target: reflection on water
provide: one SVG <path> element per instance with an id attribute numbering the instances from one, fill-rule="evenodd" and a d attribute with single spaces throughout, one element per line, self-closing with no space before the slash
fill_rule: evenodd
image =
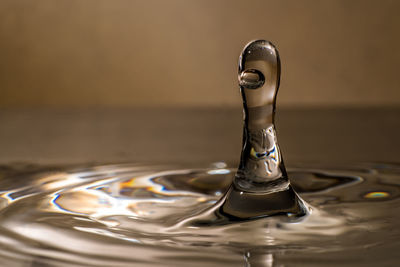
<path id="1" fill-rule="evenodd" d="M 210 166 L 196 169 L 171 166 L 108 165 L 83 169 L 25 166 L 2 166 L 0 174 L 0 226 L 0 251 L 2 266 L 133 266 L 185 266 L 189 265 L 200 266 L 319 266 L 355 265 L 364 266 L 365 262 L 382 266 L 394 266 L 396 256 L 392 254 L 399 243 L 400 232 L 397 227 L 399 218 L 399 187 L 400 165 L 365 165 L 346 167 L 297 168 L 289 169 L 292 186 L 309 205 L 310 214 L 299 218 L 289 219 L 285 216 L 266 217 L 256 220 L 200 225 L 189 223 L 200 214 L 206 219 L 209 211 L 229 188 L 234 175 L 233 169 L 220 162 Z"/>

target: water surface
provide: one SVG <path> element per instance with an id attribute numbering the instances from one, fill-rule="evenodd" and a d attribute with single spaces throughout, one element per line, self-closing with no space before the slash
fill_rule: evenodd
<path id="1" fill-rule="evenodd" d="M 387 164 L 363 164 L 347 166 L 301 166 L 287 170 L 293 187 L 308 204 L 310 212 L 307 216 L 291 219 L 286 216 L 274 216 L 238 222 L 233 221 L 220 225 L 197 225 L 192 219 L 210 209 L 229 188 L 236 170 L 221 161 L 196 168 L 189 166 L 124 164 L 95 166 L 83 169 L 68 167 L 10 165 L 1 167 L 0 229 L 1 266 L 189 266 L 335 266 L 395 266 L 398 258 L 395 253 L 399 246 L 399 186 L 400 166 Z"/>

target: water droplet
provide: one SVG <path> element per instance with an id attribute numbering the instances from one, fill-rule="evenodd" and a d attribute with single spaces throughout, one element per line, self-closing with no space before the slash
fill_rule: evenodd
<path id="1" fill-rule="evenodd" d="M 245 88 L 252 89 L 256 89 L 264 85 L 265 79 L 264 75 L 259 71 L 255 69 L 249 69 L 240 73 L 239 78 L 239 85 Z"/>
<path id="2" fill-rule="evenodd" d="M 274 115 L 276 95 L 279 87 L 280 71 L 280 62 L 278 52 L 272 43 L 264 40 L 258 40 L 248 43 L 242 53 L 239 60 L 239 83 L 242 93 L 245 117 L 244 124 L 244 141 L 240 165 L 235 180 L 237 185 L 247 185 L 241 190 L 250 191 L 261 191 L 266 190 L 272 181 L 276 187 L 278 181 L 282 182 L 282 190 L 286 190 L 289 182 L 286 174 L 276 136 L 274 124 Z M 265 84 L 265 77 L 268 77 L 268 84 Z M 265 186 L 261 185 L 265 182 Z"/>
<path id="3" fill-rule="evenodd" d="M 285 214 L 289 217 L 300 217 L 308 214 L 307 207 L 290 185 L 277 141 L 274 123 L 274 116 L 276 96 L 279 87 L 280 71 L 280 62 L 277 50 L 270 42 L 263 40 L 257 40 L 247 44 L 239 58 L 239 84 L 243 99 L 244 121 L 244 136 L 240 163 L 231 187 L 227 193 L 224 201 L 218 211 L 219 218 L 224 216 L 233 220 L 242 220 Z"/>

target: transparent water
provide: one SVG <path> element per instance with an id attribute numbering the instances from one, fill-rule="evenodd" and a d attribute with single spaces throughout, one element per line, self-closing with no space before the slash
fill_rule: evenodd
<path id="1" fill-rule="evenodd" d="M 387 164 L 307 166 L 303 164 L 286 170 L 277 140 L 274 122 L 276 96 L 279 87 L 280 61 L 276 48 L 270 42 L 259 40 L 247 44 L 240 57 L 238 75 L 244 110 L 243 145 L 238 169 L 223 162 L 190 166 L 125 164 L 92 166 L 84 168 L 12 165 L 4 166 L 0 169 L 0 261 L 3 266 L 305 266 L 364 266 L 369 265 L 396 266 L 400 232 L 397 226 L 399 218 L 399 165 Z"/>
<path id="2" fill-rule="evenodd" d="M 288 218 L 285 214 L 244 221 L 229 221 L 219 224 L 198 224 L 196 219 L 214 206 L 228 189 L 234 177 L 236 169 L 219 162 L 200 168 L 185 168 L 177 166 L 109 165 L 80 169 L 43 166 L 3 166 L 0 171 L 2 192 L 0 196 L 0 266 L 7 266 L 334 266 L 396 266 L 398 258 L 400 209 L 399 188 L 400 166 L 382 164 L 342 166 L 303 166 L 289 169 L 288 173 L 293 187 L 307 204 L 310 213 L 299 218 Z"/>

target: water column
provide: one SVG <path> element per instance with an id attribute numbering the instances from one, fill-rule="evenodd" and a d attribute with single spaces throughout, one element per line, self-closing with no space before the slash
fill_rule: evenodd
<path id="1" fill-rule="evenodd" d="M 243 132 L 243 144 L 240 163 L 232 185 L 222 206 L 220 212 L 231 219 L 248 219 L 281 214 L 292 216 L 298 216 L 306 214 L 306 209 L 302 201 L 292 189 L 283 161 L 281 152 L 278 145 L 274 123 L 276 100 L 280 79 L 280 61 L 278 52 L 272 43 L 264 40 L 255 40 L 246 45 L 239 59 L 239 71 L 238 75 L 240 89 L 243 100 L 244 123 Z"/>

